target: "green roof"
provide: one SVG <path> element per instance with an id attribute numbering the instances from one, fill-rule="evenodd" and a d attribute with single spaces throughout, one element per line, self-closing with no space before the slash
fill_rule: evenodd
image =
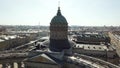
<path id="1" fill-rule="evenodd" d="M 51 23 L 62 23 L 60 24 L 64 23 L 68 23 L 67 22 L 64 16 L 61 14 L 60 7 L 58 7 L 57 15 L 52 18 Z"/>

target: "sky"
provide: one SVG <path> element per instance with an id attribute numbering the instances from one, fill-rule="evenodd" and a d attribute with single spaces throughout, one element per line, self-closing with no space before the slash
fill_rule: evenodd
<path id="1" fill-rule="evenodd" d="M 58 7 L 58 1 L 60 1 L 60 6 L 62 15 L 66 18 L 67 21 L 70 26 L 72 25 L 85 26 L 105 26 L 103 25 L 110 26 L 120 26 L 120 0 L 0 0 L 0 25 L 44 25 L 49 26 L 50 24 L 51 19 L 56 15 Z"/>

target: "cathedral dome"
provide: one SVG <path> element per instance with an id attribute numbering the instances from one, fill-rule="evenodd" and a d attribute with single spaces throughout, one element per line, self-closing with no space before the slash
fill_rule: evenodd
<path id="1" fill-rule="evenodd" d="M 60 7 L 58 7 L 57 15 L 52 18 L 51 23 L 52 25 L 54 23 L 59 24 L 62 23 L 60 24 L 64 23 L 67 24 L 67 21 L 63 15 L 61 14 Z"/>
<path id="2" fill-rule="evenodd" d="M 50 46 L 49 47 L 51 51 L 58 52 L 62 52 L 64 50 L 69 50 L 71 47 L 70 43 L 68 39 L 68 25 L 67 21 L 63 15 L 61 14 L 60 7 L 58 7 L 57 15 L 54 17 L 53 18 L 50 23 Z"/>

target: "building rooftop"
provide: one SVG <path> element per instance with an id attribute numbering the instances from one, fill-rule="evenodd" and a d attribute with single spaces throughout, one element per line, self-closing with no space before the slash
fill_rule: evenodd
<path id="1" fill-rule="evenodd" d="M 102 51 L 109 50 L 113 50 L 113 48 L 109 47 L 109 48 L 105 45 L 97 45 L 85 44 L 77 44 L 73 47 L 76 48 L 78 48 L 88 50 L 93 50 Z"/>
<path id="2" fill-rule="evenodd" d="M 5 40 L 1 39 L 0 38 L 0 42 L 3 42 Z"/>
<path id="3" fill-rule="evenodd" d="M 18 38 L 22 38 L 22 37 L 15 35 L 0 35 L 0 39 L 6 40 Z"/>
<path id="4" fill-rule="evenodd" d="M 115 33 L 116 38 L 120 39 L 120 35 L 116 34 Z"/>

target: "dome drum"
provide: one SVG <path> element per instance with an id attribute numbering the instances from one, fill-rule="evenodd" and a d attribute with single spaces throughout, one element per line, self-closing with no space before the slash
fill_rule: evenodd
<path id="1" fill-rule="evenodd" d="M 71 47 L 69 43 L 68 39 L 61 40 L 51 39 L 50 40 L 50 47 L 49 47 L 51 51 L 60 52 L 62 52 L 63 49 L 70 49 Z"/>

